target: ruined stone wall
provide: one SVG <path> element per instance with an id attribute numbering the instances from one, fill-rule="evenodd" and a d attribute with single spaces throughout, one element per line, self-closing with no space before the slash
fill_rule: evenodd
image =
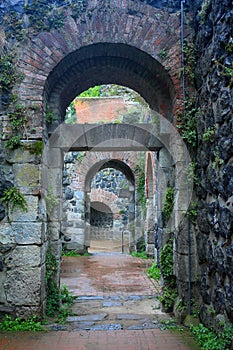
<path id="1" fill-rule="evenodd" d="M 214 0 L 212 1 L 203 1 L 196 14 L 196 32 L 195 45 L 197 58 L 196 77 L 196 86 L 198 91 L 199 113 L 197 122 L 198 144 L 197 154 L 198 174 L 198 183 L 196 191 L 198 198 L 197 232 L 198 258 L 200 269 L 197 277 L 199 281 L 202 301 L 201 318 L 204 323 L 211 326 L 218 321 L 218 326 L 224 318 L 233 322 L 233 163 L 233 135 L 233 38 L 233 19 L 232 0 Z"/>

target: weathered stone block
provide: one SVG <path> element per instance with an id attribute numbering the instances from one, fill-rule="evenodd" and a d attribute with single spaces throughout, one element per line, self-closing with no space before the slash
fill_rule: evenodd
<path id="1" fill-rule="evenodd" d="M 7 301 L 15 305 L 24 305 L 22 306 L 31 305 L 36 305 L 40 304 L 41 290 L 41 285 L 45 283 L 42 278 L 41 268 L 18 268 L 11 271 L 7 272 L 6 276 L 6 280 L 4 284 L 4 288 L 7 296 Z"/>
<path id="2" fill-rule="evenodd" d="M 7 268 L 12 268 L 24 266 L 26 267 L 29 266 L 33 267 L 40 266 L 42 262 L 42 248 L 37 246 L 17 246 L 13 251 L 12 253 L 8 255 L 7 259 L 5 259 L 5 264 L 9 267 Z"/>
<path id="3" fill-rule="evenodd" d="M 18 209 L 9 214 L 10 221 L 13 222 L 33 222 L 38 220 L 39 199 L 35 196 L 33 196 L 27 195 L 29 196 L 25 196 L 28 206 L 28 211 L 26 212 L 21 211 L 23 210 Z"/>
<path id="4" fill-rule="evenodd" d="M 38 165 L 30 164 L 13 164 L 13 169 L 15 177 L 15 184 L 20 187 L 32 187 L 37 186 L 39 185 L 40 177 L 40 169 Z"/>
<path id="5" fill-rule="evenodd" d="M 6 302 L 6 294 L 4 288 L 4 283 L 6 279 L 6 277 L 4 273 L 0 273 L 0 304 L 5 304 Z"/>
<path id="6" fill-rule="evenodd" d="M 13 226 L 8 223 L 3 223 L 2 225 L 1 223 L 0 237 L 0 241 L 1 245 L 6 245 L 15 243 L 15 234 L 12 227 Z"/>
<path id="7" fill-rule="evenodd" d="M 22 148 L 17 148 L 17 149 L 10 151 L 12 150 L 7 150 L 5 156 L 8 163 L 16 163 L 20 164 L 31 163 L 35 163 L 36 161 L 36 155 L 33 154 L 26 150 L 22 150 Z"/>
<path id="8" fill-rule="evenodd" d="M 44 234 L 44 226 L 42 223 L 20 222 L 22 223 L 3 224 L 1 226 L 0 238 L 0 242 L 3 244 L 9 244 L 13 243 L 22 244 L 41 244 L 42 242 L 42 238 Z"/>

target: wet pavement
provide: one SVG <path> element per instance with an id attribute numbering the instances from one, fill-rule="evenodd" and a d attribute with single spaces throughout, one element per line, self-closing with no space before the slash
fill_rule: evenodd
<path id="1" fill-rule="evenodd" d="M 72 309 L 72 316 L 68 317 L 65 324 L 58 324 L 54 323 L 47 326 L 48 333 L 30 333 L 26 332 L 16 333 L 0 333 L 0 349 L 35 350 L 52 350 L 56 349 L 75 350 L 82 350 L 86 349 L 93 350 L 171 350 L 181 350 L 198 349 L 189 333 L 185 331 L 181 332 L 167 330 L 164 325 L 173 323 L 171 317 L 160 310 L 159 300 L 160 286 L 148 277 L 145 272 L 153 261 L 136 258 L 126 254 L 112 253 L 100 253 L 85 257 L 67 257 L 63 259 L 61 269 L 61 285 L 65 284 L 72 293 L 77 296 Z"/>

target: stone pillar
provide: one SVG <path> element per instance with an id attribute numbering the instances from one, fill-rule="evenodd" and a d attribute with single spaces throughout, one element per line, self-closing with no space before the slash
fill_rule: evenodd
<path id="1" fill-rule="evenodd" d="M 0 240 L 0 267 L 1 271 L 0 278 L 0 312 L 8 312 L 14 316 L 25 318 L 34 315 L 41 317 L 43 313 L 45 304 L 45 262 L 46 240 L 46 220 L 44 203 L 40 196 L 40 156 L 33 155 L 27 150 L 21 148 L 13 151 L 5 150 L 5 163 L 2 168 L 7 178 L 7 184 L 6 189 L 13 185 L 19 189 L 26 199 L 28 207 L 28 211 L 24 212 L 18 209 L 11 212 L 10 209 L 1 223 Z"/>

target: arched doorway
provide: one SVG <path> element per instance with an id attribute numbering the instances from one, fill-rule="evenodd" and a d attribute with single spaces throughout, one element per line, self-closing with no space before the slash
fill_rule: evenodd
<path id="1" fill-rule="evenodd" d="M 134 223 L 135 215 L 135 180 L 133 172 L 128 163 L 124 160 L 116 159 L 109 159 L 98 162 L 90 169 L 86 176 L 85 183 L 85 214 L 86 220 L 85 233 L 86 237 L 89 237 L 90 251 L 99 247 L 100 250 L 105 251 L 114 251 L 129 252 L 131 249 L 131 245 L 134 245 L 135 237 Z M 93 230 L 93 210 L 92 203 L 101 203 L 105 208 L 110 207 L 112 215 L 112 223 L 106 223 L 108 227 L 102 225 L 98 225 L 98 231 L 95 227 Z M 93 200 L 98 198 L 98 202 L 93 202 Z M 106 218 L 106 213 L 100 214 Z"/>

